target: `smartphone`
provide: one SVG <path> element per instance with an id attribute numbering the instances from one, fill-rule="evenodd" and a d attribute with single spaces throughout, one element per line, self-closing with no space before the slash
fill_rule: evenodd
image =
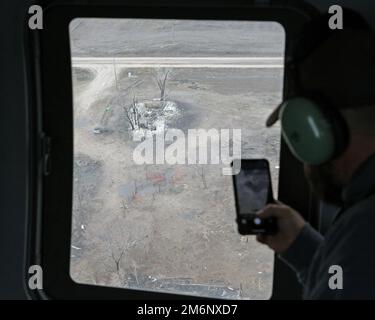
<path id="1" fill-rule="evenodd" d="M 274 234 L 277 232 L 277 222 L 275 218 L 261 219 L 255 214 L 260 210 L 264 208 L 267 204 L 274 202 L 269 164 L 266 159 L 242 159 L 234 161 L 240 161 L 240 169 L 237 175 L 233 175 L 233 179 L 236 208 L 236 221 L 238 226 L 238 230 L 241 235 Z"/>

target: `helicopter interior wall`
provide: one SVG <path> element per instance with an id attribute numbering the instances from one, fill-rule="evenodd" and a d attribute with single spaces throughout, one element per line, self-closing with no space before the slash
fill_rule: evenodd
<path id="1" fill-rule="evenodd" d="M 0 270 L 0 299 L 28 299 L 24 278 L 26 273 L 25 261 L 27 216 L 29 209 L 29 197 L 27 190 L 29 176 L 28 167 L 29 160 L 28 113 L 28 90 L 25 72 L 24 55 L 23 45 L 25 29 L 24 19 L 29 7 L 37 1 L 30 0 L 15 0 L 13 1 L 1 1 L 0 6 L 1 17 L 0 22 L 1 36 L 3 43 L 1 47 L 0 99 L 1 111 L 0 121 L 1 143 L 1 156 L 2 160 L 0 186 L 1 193 L 0 210 L 0 255 L 1 259 Z M 321 10 L 326 9 L 329 3 L 350 7 L 359 11 L 366 17 L 375 15 L 374 7 L 370 5 L 374 0 L 361 1 L 341 0 L 328 1 L 323 0 L 309 0 L 309 2 Z"/>

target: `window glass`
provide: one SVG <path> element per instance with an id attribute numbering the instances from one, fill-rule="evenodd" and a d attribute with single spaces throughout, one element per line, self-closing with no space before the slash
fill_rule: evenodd
<path id="1" fill-rule="evenodd" d="M 243 237 L 237 233 L 232 177 L 223 173 L 229 159 L 222 150 L 237 151 L 239 145 L 242 158 L 267 158 L 270 162 L 275 197 L 278 183 L 280 131 L 278 125 L 266 130 L 264 125 L 266 118 L 282 99 L 285 32 L 279 24 L 272 22 L 128 19 L 74 19 L 70 24 L 74 109 L 74 146 L 73 215 L 70 274 L 74 281 L 88 284 L 169 292 L 230 299 L 268 299 L 272 294 L 273 252 L 256 242 L 253 236 Z"/>

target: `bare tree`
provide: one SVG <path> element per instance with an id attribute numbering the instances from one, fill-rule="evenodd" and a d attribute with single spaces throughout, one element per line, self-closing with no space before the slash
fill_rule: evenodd
<path id="1" fill-rule="evenodd" d="M 114 262 L 116 267 L 116 271 L 119 272 L 120 270 L 120 262 L 121 262 L 123 257 L 125 253 L 125 246 L 122 246 L 116 255 L 116 250 L 111 250 L 111 256 Z"/>
<path id="2" fill-rule="evenodd" d="M 160 101 L 164 102 L 166 98 L 166 85 L 169 72 L 169 70 L 165 71 L 167 72 L 156 72 L 155 77 L 155 79 L 160 91 Z"/>
<path id="3" fill-rule="evenodd" d="M 131 127 L 132 132 L 133 131 L 139 128 L 139 121 L 141 116 L 139 108 L 137 99 L 133 96 L 133 100 L 131 105 L 128 107 L 126 107 L 124 106 L 125 115 Z"/>
<path id="4" fill-rule="evenodd" d="M 208 187 L 207 183 L 206 178 L 205 172 L 203 166 L 196 166 L 194 167 L 197 174 L 201 179 L 204 189 L 207 189 Z"/>
<path id="5" fill-rule="evenodd" d="M 133 236 L 131 233 L 131 229 L 124 218 L 118 216 L 113 220 L 106 224 L 102 234 L 100 237 L 102 239 L 101 244 L 102 249 L 104 252 L 107 259 L 102 260 L 104 264 L 111 268 L 113 273 L 117 274 L 117 277 L 121 283 L 126 279 L 125 274 L 127 269 L 124 265 L 124 261 L 128 259 L 129 249 L 136 245 L 138 241 Z M 133 267 L 134 270 L 134 264 Z"/>
<path id="6" fill-rule="evenodd" d="M 121 264 L 124 257 L 126 253 L 127 245 L 127 237 L 124 238 L 126 239 L 122 239 L 123 237 L 116 232 L 117 225 L 115 222 L 111 229 L 105 237 L 106 239 L 106 245 L 108 252 L 108 254 L 116 272 L 119 273 L 121 268 Z"/>

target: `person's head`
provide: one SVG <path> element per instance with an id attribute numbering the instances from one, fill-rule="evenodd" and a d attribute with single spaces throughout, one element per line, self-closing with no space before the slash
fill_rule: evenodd
<path id="1" fill-rule="evenodd" d="M 364 106 L 360 108 L 346 109 L 340 111 L 348 126 L 349 132 L 349 140 L 344 152 L 337 157 L 326 163 L 319 165 L 314 165 L 304 164 L 305 174 L 312 188 L 319 197 L 326 202 L 338 205 L 342 205 L 342 199 L 341 197 L 343 188 L 349 183 L 353 175 L 360 165 L 370 156 L 375 153 L 375 105 L 373 106 Z"/>
<path id="2" fill-rule="evenodd" d="M 327 104 L 322 106 L 337 116 L 337 122 L 341 119 L 341 127 L 345 126 L 345 143 L 341 151 L 333 157 L 321 163 L 304 163 L 305 173 L 314 191 L 325 201 L 335 204 L 340 205 L 342 189 L 348 184 L 353 174 L 358 168 L 371 154 L 375 153 L 375 91 L 373 87 L 375 76 L 375 35 L 362 18 L 350 11 L 344 10 L 344 30 L 328 30 L 328 23 L 329 16 L 325 15 L 320 19 L 309 24 L 302 33 L 294 51 L 293 71 L 288 75 L 293 79 L 289 89 L 292 93 L 289 97 L 312 97 L 316 94 L 324 97 Z M 281 106 L 267 119 L 267 126 L 272 125 L 278 118 L 283 111 L 283 107 Z M 317 104 L 322 104 L 318 99 Z"/>

